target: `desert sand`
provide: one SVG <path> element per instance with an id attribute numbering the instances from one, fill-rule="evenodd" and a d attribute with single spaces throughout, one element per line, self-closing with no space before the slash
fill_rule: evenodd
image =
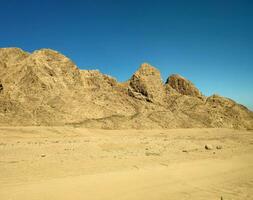
<path id="1" fill-rule="evenodd" d="M 118 130 L 108 130 L 90 129 L 67 126 L 59 127 L 0 127 L 0 200 L 67 200 L 71 199 L 78 200 L 96 200 L 100 199 L 107 200 L 145 200 L 191 199 L 198 200 L 207 199 L 221 200 L 250 200 L 253 196 L 253 131 L 247 130 L 221 129 L 214 128 L 192 129 Z"/>

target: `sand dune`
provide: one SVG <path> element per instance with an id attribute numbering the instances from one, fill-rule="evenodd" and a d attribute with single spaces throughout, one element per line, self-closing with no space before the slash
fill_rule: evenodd
<path id="1" fill-rule="evenodd" d="M 2 127 L 0 131 L 0 200 L 14 199 L 28 200 L 33 199 L 39 200 L 46 199 L 128 199 L 135 200 L 144 199 L 192 199 L 196 200 L 205 199 L 251 199 L 253 195 L 253 138 L 252 131 L 225 129 L 189 129 L 167 130 L 95 130 L 67 127 Z M 204 149 L 206 144 L 213 149 Z"/>

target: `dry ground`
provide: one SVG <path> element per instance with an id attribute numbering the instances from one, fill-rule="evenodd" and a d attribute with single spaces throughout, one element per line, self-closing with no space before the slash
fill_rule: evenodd
<path id="1" fill-rule="evenodd" d="M 171 199 L 218 200 L 240 200 L 253 200 L 253 131 L 248 131 L 225 129 L 188 129 L 166 130 L 95 130 L 67 127 L 0 127 L 0 200 L 7 200 L 85 200 L 98 200 L 167 200 Z M 212 145 L 212 150 L 205 150 L 206 143 Z M 216 149 L 216 146 L 221 146 L 221 149 Z"/>

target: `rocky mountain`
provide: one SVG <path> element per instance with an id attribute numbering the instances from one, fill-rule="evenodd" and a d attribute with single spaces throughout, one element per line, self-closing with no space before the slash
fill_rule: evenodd
<path id="1" fill-rule="evenodd" d="M 18 48 L 0 48 L 0 126 L 12 125 L 16 126 L 23 125 L 67 125 L 82 126 L 92 128 L 125 129 L 136 128 L 136 129 L 147 128 L 177 128 L 200 127 L 220 127 L 253 129 L 253 113 L 245 107 L 227 98 L 216 95 L 206 97 L 196 88 L 192 82 L 179 75 L 171 75 L 163 84 L 159 70 L 145 62 L 140 67 L 128 81 L 123 83 L 119 83 L 113 78 L 103 74 L 96 70 L 81 70 L 68 58 L 58 52 L 48 49 L 41 49 L 30 54 Z"/>

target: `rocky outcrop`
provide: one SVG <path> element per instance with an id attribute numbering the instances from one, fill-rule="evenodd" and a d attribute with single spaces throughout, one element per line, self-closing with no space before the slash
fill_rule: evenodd
<path id="1" fill-rule="evenodd" d="M 142 64 L 140 67 L 128 81 L 123 83 L 118 83 L 115 79 L 96 70 L 81 70 L 68 58 L 56 51 L 48 49 L 43 49 L 30 53 L 25 52 L 17 48 L 1 48 L 0 54 L 0 125 L 67 125 L 83 126 L 93 128 L 111 128 L 122 129 L 133 128 L 137 129 L 150 128 L 178 128 L 201 127 L 213 127 L 244 128 L 253 129 L 253 113 L 245 107 L 229 99 L 216 95 L 206 98 L 201 93 L 190 81 L 178 75 L 173 75 L 169 77 L 165 84 L 162 83 L 160 72 L 154 67 L 146 63 Z"/>
<path id="2" fill-rule="evenodd" d="M 140 66 L 140 67 L 134 74 L 131 78 L 129 82 L 129 86 L 128 91 L 129 91 L 129 95 L 134 97 L 138 99 L 145 100 L 149 102 L 162 102 L 164 98 L 164 91 L 160 73 L 156 68 L 146 63 L 145 63 Z"/>
<path id="3" fill-rule="evenodd" d="M 5 63 L 6 64 L 5 66 L 18 63 L 20 62 L 29 56 L 29 53 L 26 52 L 19 48 L 0 48 L 0 59 L 1 63 Z"/>
<path id="4" fill-rule="evenodd" d="M 195 86 L 192 82 L 179 75 L 174 74 L 170 76 L 169 77 L 166 82 L 166 83 L 179 93 L 183 95 L 186 95 L 201 98 L 202 100 L 203 96 L 201 93 Z"/>
<path id="5" fill-rule="evenodd" d="M 80 71 L 83 83 L 84 88 L 97 89 L 109 89 L 117 85 L 117 80 L 107 75 L 102 74 L 99 70 L 82 70 Z"/>

